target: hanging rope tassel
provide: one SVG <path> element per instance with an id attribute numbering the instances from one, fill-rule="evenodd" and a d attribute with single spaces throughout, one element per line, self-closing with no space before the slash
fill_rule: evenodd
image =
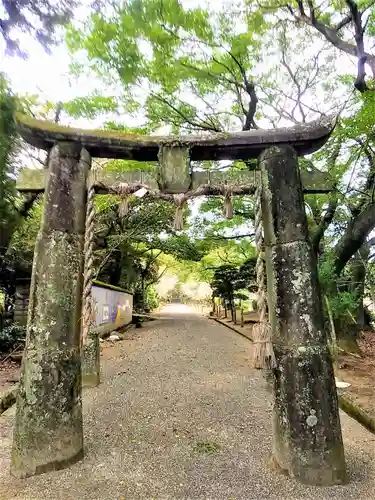
<path id="1" fill-rule="evenodd" d="M 129 201 L 130 203 L 129 194 L 129 185 L 126 183 L 120 183 L 118 187 L 118 191 L 117 191 L 121 198 L 121 200 L 119 205 L 118 212 L 120 217 L 124 217 L 128 215 L 129 211 Z"/>
<path id="2" fill-rule="evenodd" d="M 119 215 L 120 217 L 124 217 L 128 215 L 129 211 L 129 204 L 130 200 L 128 196 L 126 196 L 121 199 L 119 207 Z"/>
<path id="3" fill-rule="evenodd" d="M 255 222 L 255 240 L 258 252 L 258 256 L 256 266 L 256 272 L 258 291 L 258 299 L 259 323 L 253 327 L 254 355 L 254 367 L 260 369 L 271 369 L 276 368 L 276 360 L 273 348 L 272 339 L 272 331 L 269 323 L 267 319 L 266 300 L 266 290 L 264 276 L 265 272 L 263 249 L 262 224 L 261 199 L 262 194 L 260 186 L 258 187 L 255 194 L 256 207 Z"/>
<path id="4" fill-rule="evenodd" d="M 176 206 L 176 210 L 174 219 L 173 224 L 173 228 L 177 231 L 183 230 L 184 226 L 184 222 L 183 218 L 184 212 L 184 207 L 186 199 L 184 194 L 174 194 L 173 196 L 174 202 Z"/>
<path id="5" fill-rule="evenodd" d="M 225 186 L 223 192 L 224 196 L 223 215 L 228 220 L 233 218 L 233 209 L 232 196 L 231 189 L 227 186 Z"/>

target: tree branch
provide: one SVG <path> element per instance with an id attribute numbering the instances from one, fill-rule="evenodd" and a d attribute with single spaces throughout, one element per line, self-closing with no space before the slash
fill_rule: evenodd
<path id="1" fill-rule="evenodd" d="M 352 15 L 350 14 L 346 16 L 338 23 L 336 25 L 334 28 L 336 31 L 339 31 L 346 26 L 352 21 Z"/>
<path id="2" fill-rule="evenodd" d="M 365 71 L 365 65 L 367 58 L 364 48 L 364 42 L 363 38 L 364 32 L 362 25 L 362 16 L 355 1 L 351 0 L 345 0 L 350 10 L 352 21 L 355 31 L 355 38 L 357 50 L 358 65 L 357 76 L 354 86 L 361 92 L 365 92 L 368 88 L 365 79 L 366 72 Z"/>
<path id="3" fill-rule="evenodd" d="M 250 99 L 249 106 L 246 115 L 245 123 L 243 127 L 243 131 L 247 131 L 251 129 L 251 125 L 252 126 L 256 127 L 254 120 L 258 99 L 255 90 L 255 86 L 253 81 L 249 81 L 247 77 L 246 72 L 243 66 L 239 60 L 229 50 L 227 52 L 237 65 L 239 69 L 243 79 L 245 89 Z"/>
<path id="4" fill-rule="evenodd" d="M 356 3 L 352 0 L 345 0 L 350 10 L 353 24 L 354 24 L 356 45 L 349 43 L 338 36 L 336 27 L 331 27 L 319 21 L 316 16 L 312 1 L 309 0 L 310 16 L 307 15 L 304 9 L 302 1 L 298 1 L 299 15 L 294 13 L 293 9 L 288 5 L 288 9 L 296 19 L 314 28 L 324 36 L 326 40 L 339 50 L 357 58 L 358 60 L 358 71 L 355 86 L 361 92 L 368 90 L 364 80 L 364 67 L 367 62 L 370 66 L 373 74 L 375 77 L 375 55 L 369 53 L 364 50 L 363 37 L 363 31 L 361 19 L 361 14 Z"/>
<path id="5" fill-rule="evenodd" d="M 338 204 L 338 195 L 336 191 L 330 199 L 328 207 L 324 215 L 321 219 L 319 223 L 317 228 L 311 238 L 312 242 L 313 249 L 315 254 L 318 256 L 320 243 L 323 237 L 325 232 L 332 221 L 336 212 Z"/>
<path id="6" fill-rule="evenodd" d="M 216 235 L 209 236 L 210 239 L 219 240 L 233 240 L 245 238 L 250 237 L 254 237 L 255 235 L 255 233 L 251 233 L 249 234 L 244 234 L 228 236 Z"/>
<path id="7" fill-rule="evenodd" d="M 222 132 L 222 130 L 218 128 L 208 124 L 203 121 L 199 123 L 189 118 L 165 98 L 153 92 L 149 92 L 151 96 L 163 103 L 169 107 L 188 124 L 195 128 L 215 132 Z"/>
<path id="8" fill-rule="evenodd" d="M 295 109 L 298 107 L 300 111 L 302 119 L 302 122 L 305 123 L 306 121 L 306 116 L 303 109 L 301 102 L 302 94 L 303 96 L 304 91 L 302 91 L 301 86 L 297 79 L 296 74 L 293 73 L 289 65 L 286 60 L 284 51 L 282 51 L 282 56 L 281 61 L 283 65 L 287 70 L 288 73 L 296 87 L 297 91 L 297 96 L 296 103 L 291 113 L 294 118 Z M 306 89 L 308 84 L 309 83 L 306 83 Z"/>
<path id="9" fill-rule="evenodd" d="M 360 248 L 365 242 L 369 234 L 375 228 L 375 204 L 373 203 L 365 208 L 360 214 L 352 218 L 348 225 L 344 235 L 341 237 L 334 250 L 335 255 L 334 264 L 334 270 L 336 275 L 340 275 L 345 266 L 350 259 Z"/>

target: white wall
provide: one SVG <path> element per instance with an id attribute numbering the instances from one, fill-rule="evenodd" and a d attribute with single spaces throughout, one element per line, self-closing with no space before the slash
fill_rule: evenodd
<path id="1" fill-rule="evenodd" d="M 95 282 L 92 289 L 92 297 L 94 302 L 95 320 L 95 325 L 100 331 L 100 333 L 106 333 L 126 325 L 132 321 L 133 301 L 133 295 L 120 288 Z"/>

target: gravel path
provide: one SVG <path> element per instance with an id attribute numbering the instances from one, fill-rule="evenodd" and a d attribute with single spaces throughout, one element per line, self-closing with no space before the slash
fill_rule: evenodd
<path id="1" fill-rule="evenodd" d="M 168 314 L 166 318 L 158 320 L 139 330 L 135 330 L 137 338 L 131 341 L 123 341 L 106 350 L 103 356 L 103 374 L 101 386 L 84 392 L 85 432 L 85 460 L 68 469 L 23 480 L 12 479 L 8 474 L 14 409 L 8 410 L 0 419 L 0 499 L 7 500 L 170 500 L 174 499 L 205 500 L 257 500 L 350 499 L 373 500 L 375 496 L 375 437 L 346 415 L 342 416 L 346 452 L 351 481 L 348 486 L 323 489 L 307 488 L 268 469 L 268 459 L 271 447 L 270 398 L 260 373 L 249 368 L 251 344 L 233 331 L 202 317 L 185 314 Z"/>

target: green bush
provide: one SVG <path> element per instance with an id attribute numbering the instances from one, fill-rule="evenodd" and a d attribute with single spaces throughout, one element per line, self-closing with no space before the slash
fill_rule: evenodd
<path id="1" fill-rule="evenodd" d="M 321 261 L 319 265 L 319 280 L 323 296 L 328 297 L 332 315 L 334 320 L 351 321 L 351 316 L 355 316 L 359 300 L 356 292 L 349 289 L 347 284 L 351 277 L 345 275 L 339 278 L 335 275 L 332 262 L 330 260 L 328 256 L 326 259 Z M 324 307 L 326 314 L 326 304 L 324 300 Z"/>
<path id="2" fill-rule="evenodd" d="M 26 327 L 13 322 L 6 322 L 2 330 L 0 330 L 0 352 L 2 353 L 9 352 L 16 348 L 16 347 L 25 343 L 26 335 Z"/>
<path id="3" fill-rule="evenodd" d="M 147 289 L 146 294 L 146 301 L 147 307 L 151 310 L 158 308 L 160 304 L 160 301 L 157 293 L 153 287 L 152 286 Z"/>

